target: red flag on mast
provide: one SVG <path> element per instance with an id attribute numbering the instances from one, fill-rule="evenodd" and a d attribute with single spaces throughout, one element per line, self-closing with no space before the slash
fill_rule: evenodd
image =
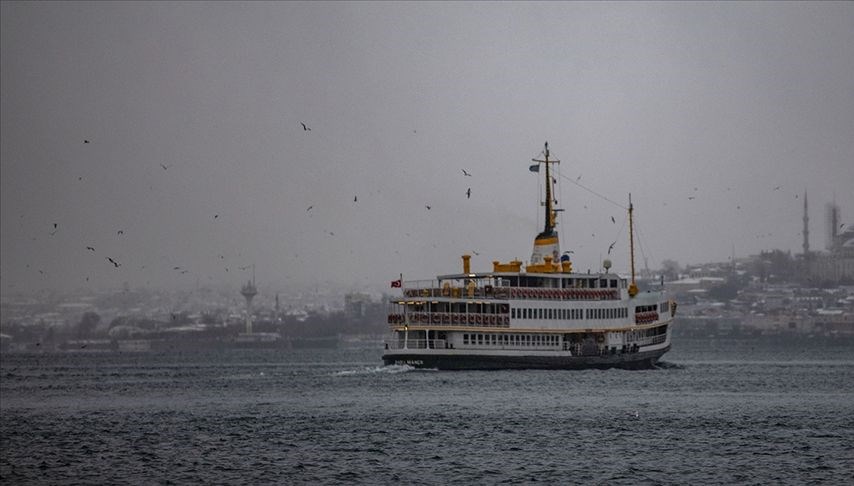
<path id="1" fill-rule="evenodd" d="M 391 288 L 398 288 L 402 287 L 402 280 L 400 279 L 396 279 L 398 280 L 391 281 Z"/>

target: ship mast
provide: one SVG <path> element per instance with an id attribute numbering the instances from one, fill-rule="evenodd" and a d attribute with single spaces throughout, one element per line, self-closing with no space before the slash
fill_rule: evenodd
<path id="1" fill-rule="evenodd" d="M 544 229 L 542 235 L 547 236 L 553 236 L 555 224 L 555 211 L 553 207 L 552 188 L 552 179 L 550 173 L 550 164 L 560 163 L 560 160 L 549 160 L 550 153 L 548 146 L 548 142 L 545 142 L 544 155 L 544 160 L 532 159 L 532 161 L 545 164 L 545 220 Z"/>
<path id="2" fill-rule="evenodd" d="M 631 282 L 628 291 L 630 297 L 634 297 L 638 292 L 638 288 L 636 284 L 633 237 L 633 206 L 631 200 L 631 194 L 629 194 L 629 205 L 628 209 L 629 223 L 630 247 L 631 280 Z"/>

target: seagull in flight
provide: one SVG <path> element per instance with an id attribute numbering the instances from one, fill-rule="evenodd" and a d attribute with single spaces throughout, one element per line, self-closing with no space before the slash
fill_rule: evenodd
<path id="1" fill-rule="evenodd" d="M 94 247 L 91 246 L 87 246 L 86 249 L 94 252 L 95 251 Z"/>
<path id="2" fill-rule="evenodd" d="M 311 128 L 306 126 L 306 124 L 301 122 L 302 127 L 304 131 L 311 131 Z"/>
<path id="3" fill-rule="evenodd" d="M 688 198 L 689 200 L 693 200 L 696 198 L 693 196 L 689 196 Z"/>
<path id="4" fill-rule="evenodd" d="M 467 198 L 468 199 L 470 199 L 471 194 L 471 190 L 469 187 L 466 192 Z"/>
<path id="5" fill-rule="evenodd" d="M 426 209 L 429 210 L 431 209 L 431 206 L 429 205 L 425 205 Z"/>
<path id="6" fill-rule="evenodd" d="M 616 243 L 616 241 L 614 241 L 609 247 L 608 252 L 609 256 Z"/>
<path id="7" fill-rule="evenodd" d="M 162 163 L 160 163 L 160 166 L 164 169 L 162 170 L 166 170 L 170 167 L 169 166 Z"/>
<path id="8" fill-rule="evenodd" d="M 117 233 L 117 235 L 123 235 L 124 233 L 124 231 L 122 230 L 118 230 Z"/>
<path id="9" fill-rule="evenodd" d="M 470 177 L 473 176 L 464 169 L 461 169 L 464 175 L 464 176 L 468 176 Z"/>
<path id="10" fill-rule="evenodd" d="M 306 210 L 306 211 L 310 211 L 313 207 L 313 205 L 309 206 Z"/>
<path id="11" fill-rule="evenodd" d="M 89 144 L 90 142 L 90 140 L 86 139 L 84 139 L 83 143 L 85 144 Z"/>
<path id="12" fill-rule="evenodd" d="M 612 215 L 611 218 L 612 223 L 616 224 L 615 223 L 615 219 Z"/>
<path id="13" fill-rule="evenodd" d="M 358 198 L 356 194 L 354 197 L 354 200 L 352 201 L 357 202 Z"/>
<path id="14" fill-rule="evenodd" d="M 114 265 L 115 268 L 117 268 L 122 265 L 110 257 L 106 257 L 107 260 Z"/>

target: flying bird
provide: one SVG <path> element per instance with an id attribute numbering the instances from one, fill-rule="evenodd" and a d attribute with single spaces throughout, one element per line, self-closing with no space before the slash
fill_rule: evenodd
<path id="1" fill-rule="evenodd" d="M 216 219 L 220 216 L 217 214 L 216 214 L 214 215 L 214 219 Z"/>
<path id="2" fill-rule="evenodd" d="M 357 202 L 357 194 L 356 196 L 355 194 L 354 199 L 354 200 L 352 201 Z"/>
<path id="3" fill-rule="evenodd" d="M 429 205 L 425 205 L 426 209 L 429 210 L 431 209 L 431 206 Z"/>
<path id="4" fill-rule="evenodd" d="M 110 257 L 106 257 L 107 260 L 114 265 L 115 268 L 118 268 L 121 264 L 116 261 Z"/>
<path id="5" fill-rule="evenodd" d="M 174 265 L 173 270 L 179 270 L 182 268 L 179 266 L 175 266 Z"/>
<path id="6" fill-rule="evenodd" d="M 162 170 L 166 170 L 170 167 L 162 163 L 160 163 L 160 166 L 164 169 Z"/>
<path id="7" fill-rule="evenodd" d="M 780 189 L 782 187 L 780 186 L 775 186 L 774 189 L 776 191 Z"/>
<path id="8" fill-rule="evenodd" d="M 122 230 L 118 230 L 117 233 L 117 235 L 123 235 L 124 233 L 124 231 Z"/>
<path id="9" fill-rule="evenodd" d="M 95 251 L 94 247 L 91 246 L 87 246 L 86 249 L 94 252 Z"/>
<path id="10" fill-rule="evenodd" d="M 471 190 L 469 187 L 466 192 L 467 198 L 470 199 L 471 194 Z"/>
<path id="11" fill-rule="evenodd" d="M 579 180 L 583 177 L 580 175 L 576 178 L 576 182 L 581 181 Z"/>
<path id="12" fill-rule="evenodd" d="M 464 175 L 464 176 L 468 176 L 471 177 L 471 174 L 466 171 L 465 169 L 461 169 Z"/>
<path id="13" fill-rule="evenodd" d="M 688 198 L 689 200 L 693 200 L 696 198 L 693 196 L 689 196 Z"/>
<path id="14" fill-rule="evenodd" d="M 613 224 L 614 223 L 615 225 L 615 219 L 612 215 L 610 218 Z"/>
<path id="15" fill-rule="evenodd" d="M 313 207 L 313 205 L 309 206 L 306 210 L 306 211 L 310 211 Z"/>
<path id="16" fill-rule="evenodd" d="M 479 256 L 479 253 L 476 251 L 472 250 L 472 252 L 475 256 Z"/>
<path id="17" fill-rule="evenodd" d="M 306 126 L 306 124 L 301 122 L 302 127 L 304 131 L 311 131 L 311 128 Z"/>
<path id="18" fill-rule="evenodd" d="M 251 265 L 249 265 L 245 266 L 239 267 L 240 270 L 245 270 L 251 268 Z"/>
<path id="19" fill-rule="evenodd" d="M 609 246 L 608 251 L 609 256 L 614 247 L 616 243 L 616 241 Z"/>
<path id="20" fill-rule="evenodd" d="M 86 139 L 84 139 L 83 143 L 85 144 L 89 144 L 90 142 L 90 140 Z"/>

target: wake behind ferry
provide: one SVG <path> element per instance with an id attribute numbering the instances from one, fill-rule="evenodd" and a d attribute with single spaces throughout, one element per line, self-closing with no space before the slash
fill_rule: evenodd
<path id="1" fill-rule="evenodd" d="M 532 172 L 545 166 L 545 228 L 535 238 L 530 262 L 522 270 L 522 262 L 516 260 L 505 263 L 494 261 L 492 271 L 475 273 L 470 270 L 470 255 L 462 255 L 462 272 L 424 281 L 393 281 L 392 286 L 401 288 L 401 295 L 391 299 L 388 320 L 392 331 L 382 358 L 385 365 L 408 365 L 412 367 L 457 370 L 522 369 L 530 368 L 555 369 L 611 368 L 643 369 L 652 367 L 671 346 L 671 328 L 677 305 L 667 298 L 663 288 L 639 293 L 635 279 L 632 204 L 628 206 L 631 271 L 631 280 L 609 272 L 610 260 L 603 261 L 604 274 L 574 273 L 568 252 L 561 255 L 556 223 L 551 166 L 560 160 L 551 160 L 547 142 L 541 159 L 533 159 Z"/>

